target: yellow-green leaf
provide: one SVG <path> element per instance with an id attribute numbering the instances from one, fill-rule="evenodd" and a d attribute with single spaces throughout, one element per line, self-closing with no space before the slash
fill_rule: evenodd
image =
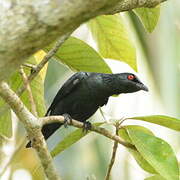
<path id="1" fill-rule="evenodd" d="M 156 176 L 152 176 L 144 179 L 145 180 L 166 180 L 166 179 L 159 175 L 154 175 Z"/>
<path id="2" fill-rule="evenodd" d="M 89 134 L 90 131 L 88 131 L 88 133 L 83 132 L 82 129 L 78 129 L 74 131 L 68 135 L 61 141 L 57 144 L 55 148 L 51 151 L 51 155 L 54 157 L 59 154 L 72 145 L 88 134 Z M 104 124 L 104 122 L 100 122 L 98 123 L 94 123 L 93 126 L 99 126 L 103 124 Z"/>
<path id="3" fill-rule="evenodd" d="M 130 126 L 129 125 L 126 129 L 131 140 L 143 157 L 155 170 L 157 172 L 163 177 L 167 180 L 179 180 L 179 171 L 178 162 L 176 157 L 171 147 L 168 143 L 163 140 L 159 138 L 144 132 L 145 131 L 141 131 L 141 129 L 137 129 Z"/>
<path id="4" fill-rule="evenodd" d="M 150 173 L 157 174 L 157 173 L 153 167 L 148 163 L 138 151 L 133 150 L 129 148 L 130 149 L 128 149 L 131 154 L 132 154 L 134 158 L 141 168 Z M 121 128 L 118 133 L 120 137 L 124 139 L 125 141 L 130 143 L 133 144 L 132 140 L 130 138 L 126 129 L 126 127 L 129 127 L 127 126 L 124 126 L 124 128 Z M 151 135 L 153 135 L 153 133 L 148 129 L 144 127 L 140 126 L 133 125 L 133 127 L 131 124 L 130 128 L 131 127 L 135 129 L 140 129 L 142 131 Z"/>
<path id="5" fill-rule="evenodd" d="M 153 115 L 149 116 L 147 116 L 133 117 L 128 119 L 137 120 L 141 120 L 152 123 L 167 127 L 168 128 L 174 129 L 175 130 L 180 131 L 180 119 L 179 119 L 172 117 L 161 115 Z"/>
<path id="6" fill-rule="evenodd" d="M 55 57 L 57 60 L 63 63 L 73 70 L 76 71 L 99 72 L 102 73 L 112 73 L 110 68 L 109 67 L 100 55 L 91 47 L 87 44 L 81 40 L 74 37 L 70 37 L 69 39 L 65 41 L 58 51 L 56 52 Z M 52 45 L 48 46 L 50 47 L 45 48 L 46 51 L 51 49 Z"/>
<path id="7" fill-rule="evenodd" d="M 132 67 L 137 72 L 136 55 L 135 48 L 129 36 L 127 28 L 124 23 L 122 17 L 119 15 L 102 15 L 91 20 L 89 23 L 90 28 L 93 36 L 97 43 L 99 51 L 102 55 L 104 57 L 122 61 L 126 63 Z"/>
<path id="8" fill-rule="evenodd" d="M 133 10 L 135 13 L 139 18 L 147 31 L 151 33 L 154 29 L 156 26 L 159 19 L 160 13 L 160 6 L 158 6 L 154 8 L 138 8 Z"/>

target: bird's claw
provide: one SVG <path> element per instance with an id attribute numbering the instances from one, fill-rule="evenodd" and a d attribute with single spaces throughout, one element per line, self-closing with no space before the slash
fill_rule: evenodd
<path id="1" fill-rule="evenodd" d="M 90 122 L 86 121 L 88 122 L 84 122 L 83 125 L 83 132 L 87 133 L 88 131 L 89 130 L 90 130 L 92 126 Z"/>
<path id="2" fill-rule="evenodd" d="M 64 123 L 63 124 L 66 129 L 68 126 L 68 124 L 72 124 L 72 117 L 68 114 L 64 114 L 62 115 L 64 118 Z"/>

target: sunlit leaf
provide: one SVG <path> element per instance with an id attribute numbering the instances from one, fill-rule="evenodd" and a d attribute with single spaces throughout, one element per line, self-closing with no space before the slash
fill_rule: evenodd
<path id="1" fill-rule="evenodd" d="M 163 140 L 159 138 L 144 132 L 139 129 L 133 128 L 135 127 L 127 126 L 126 129 L 129 135 L 129 136 L 133 143 L 146 161 L 163 177 L 168 180 L 179 180 L 179 169 L 177 160 L 175 155 L 171 147 L 168 143 Z"/>
<path id="2" fill-rule="evenodd" d="M 51 154 L 53 157 L 59 154 L 72 145 L 88 134 L 91 132 L 89 130 L 88 133 L 83 132 L 82 129 L 78 129 L 68 135 L 61 141 L 57 144 L 55 148 L 51 151 Z M 103 124 L 104 124 L 104 122 L 100 122 L 98 123 L 94 123 L 93 126 L 99 126 Z"/>
<path id="3" fill-rule="evenodd" d="M 160 13 L 160 6 L 158 6 L 154 8 L 138 8 L 133 10 L 137 16 L 138 16 L 145 28 L 148 32 L 152 32 L 156 26 L 159 19 Z"/>
<path id="4" fill-rule="evenodd" d="M 156 176 L 152 176 L 144 179 L 145 180 L 166 180 L 166 179 L 159 175 L 154 175 Z"/>
<path id="5" fill-rule="evenodd" d="M 126 63 L 132 67 L 135 71 L 137 71 L 135 47 L 133 45 L 127 32 L 128 32 L 127 28 L 124 23 L 122 17 L 119 15 L 104 15 L 95 18 L 90 21 L 89 24 L 92 34 L 98 45 L 99 52 L 101 53 L 103 57 L 122 61 Z"/>
<path id="6" fill-rule="evenodd" d="M 108 73 L 112 73 L 110 68 L 109 67 L 100 55 L 91 47 L 87 44 L 81 40 L 74 37 L 70 37 L 69 39 L 65 41 L 58 51 L 56 52 L 55 57 L 58 60 L 66 65 L 70 68 L 75 71 L 80 71 L 95 72 Z M 51 49 L 53 45 L 49 45 L 51 46 L 45 49 L 46 51 Z"/>
<path id="7" fill-rule="evenodd" d="M 154 169 L 143 157 L 138 151 L 133 150 L 129 148 L 130 149 L 128 149 L 131 154 L 132 154 L 136 161 L 139 165 L 141 168 L 150 173 L 157 174 L 157 173 Z M 130 143 L 133 144 L 133 143 L 129 136 L 127 132 L 126 127 L 127 127 L 129 126 L 124 126 L 124 128 L 121 128 L 118 133 L 120 137 L 124 139 L 125 141 Z M 136 129 L 139 129 L 144 132 L 148 134 L 153 135 L 153 133 L 148 129 L 144 127 L 140 126 L 130 126 Z"/>
<path id="8" fill-rule="evenodd" d="M 137 120 L 141 120 L 152 123 L 167 127 L 175 130 L 180 131 L 180 119 L 179 119 L 172 117 L 161 115 L 151 115 L 153 116 L 149 116 L 133 117 L 128 119 Z"/>
<path id="9" fill-rule="evenodd" d="M 34 54 L 35 60 L 34 62 L 35 64 L 36 65 L 40 63 L 46 54 L 46 52 L 42 50 L 38 51 L 38 52 Z M 37 74 L 40 75 L 43 82 L 44 82 L 45 77 L 46 75 L 47 67 L 48 63 L 45 64 L 47 65 L 44 65 L 40 72 Z M 30 63 L 34 63 L 30 61 L 32 61 L 33 60 L 29 59 Z"/>

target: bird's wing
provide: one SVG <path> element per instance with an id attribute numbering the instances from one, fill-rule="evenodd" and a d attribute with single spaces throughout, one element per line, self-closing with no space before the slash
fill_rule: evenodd
<path id="1" fill-rule="evenodd" d="M 88 76 L 89 73 L 83 72 L 78 72 L 76 73 L 68 79 L 60 89 L 56 95 L 52 103 L 48 109 L 46 114 L 44 115 L 47 116 L 51 110 L 55 107 L 57 103 L 65 97 L 77 87 L 78 87 L 83 78 L 89 77 Z"/>

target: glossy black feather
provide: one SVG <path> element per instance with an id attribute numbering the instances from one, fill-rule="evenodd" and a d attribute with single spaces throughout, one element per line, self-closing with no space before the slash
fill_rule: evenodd
<path id="1" fill-rule="evenodd" d="M 82 72 L 78 72 L 68 79 L 60 89 L 54 99 L 52 103 L 48 109 L 46 115 L 58 115 L 69 114 L 72 118 L 82 122 L 84 122 L 96 112 L 98 108 L 104 105 L 108 102 L 109 97 L 115 94 L 137 92 L 135 91 L 143 90 L 147 91 L 147 89 L 141 81 L 134 75 L 130 73 L 110 74 L 96 73 Z M 46 124 L 42 129 L 42 132 L 45 138 L 46 139 L 54 133 L 62 124 L 58 123 Z M 130 75 L 134 76 L 133 80 L 129 80 L 128 77 Z"/>

